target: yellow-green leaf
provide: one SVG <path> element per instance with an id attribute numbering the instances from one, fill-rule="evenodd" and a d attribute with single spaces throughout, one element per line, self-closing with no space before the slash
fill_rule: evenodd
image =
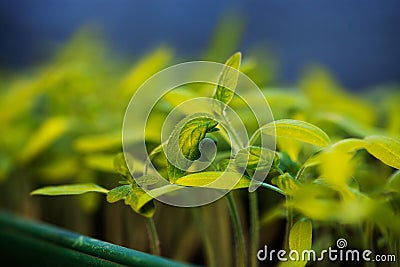
<path id="1" fill-rule="evenodd" d="M 220 189 L 232 189 L 245 188 L 249 186 L 250 180 L 239 173 L 233 172 L 201 172 L 187 175 L 180 178 L 175 181 L 175 184 L 186 186 L 201 187 L 206 187 Z"/>
<path id="2" fill-rule="evenodd" d="M 47 195 L 51 196 L 64 195 L 77 195 L 86 193 L 91 192 L 95 192 L 107 194 L 110 191 L 102 187 L 92 183 L 83 183 L 81 184 L 74 184 L 68 185 L 52 186 L 44 187 L 33 191 L 30 195 Z"/>
<path id="3" fill-rule="evenodd" d="M 150 190 L 149 192 L 145 194 L 141 194 L 138 198 L 137 204 L 137 208 L 142 208 L 143 206 L 154 198 L 156 198 L 162 195 L 168 194 L 181 189 L 183 189 L 186 187 L 173 184 L 169 184 Z"/>
<path id="4" fill-rule="evenodd" d="M 300 261 L 297 262 L 296 266 L 302 267 L 306 265 L 307 261 L 307 259 L 306 258 L 303 262 L 302 255 L 304 250 L 310 250 L 312 245 L 312 225 L 310 220 L 300 220 L 294 224 L 290 231 L 289 238 L 289 244 L 290 250 L 294 250 L 298 252 L 300 257 Z"/>
<path id="5" fill-rule="evenodd" d="M 306 122 L 297 120 L 286 119 L 282 119 L 268 124 L 260 128 L 262 134 L 270 135 L 280 137 L 284 137 L 291 138 L 307 143 L 322 147 L 329 146 L 330 140 L 326 133 L 316 126 Z"/>
<path id="6" fill-rule="evenodd" d="M 271 181 L 272 183 L 273 184 L 277 186 L 288 195 L 292 195 L 293 194 L 297 191 L 299 187 L 299 183 L 287 173 L 285 173 L 285 174 L 274 177 Z"/>
<path id="7" fill-rule="evenodd" d="M 228 105 L 231 100 L 232 100 L 239 76 L 239 72 L 238 70 L 240 66 L 241 60 L 241 53 L 237 52 L 226 61 L 221 74 L 219 78 L 218 84 L 213 95 L 213 98 L 220 101 L 225 104 Z M 222 111 L 224 108 L 224 106 L 217 105 L 216 107 L 218 112 Z M 220 110 L 218 109 L 223 108 Z"/>
<path id="8" fill-rule="evenodd" d="M 375 157 L 387 165 L 400 170 L 400 140 L 385 136 L 370 136 L 365 138 L 366 146 L 367 151 Z"/>

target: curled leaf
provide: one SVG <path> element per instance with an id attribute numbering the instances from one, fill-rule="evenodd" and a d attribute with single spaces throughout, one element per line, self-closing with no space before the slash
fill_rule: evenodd
<path id="1" fill-rule="evenodd" d="M 197 160 L 200 156 L 200 152 L 199 147 L 200 143 L 208 132 L 213 131 L 219 122 L 205 116 L 200 116 L 186 122 L 185 119 L 175 127 L 168 141 L 166 152 L 168 160 L 168 177 L 171 182 L 173 182 L 178 178 L 183 176 L 185 172 L 190 166 L 192 161 Z"/>

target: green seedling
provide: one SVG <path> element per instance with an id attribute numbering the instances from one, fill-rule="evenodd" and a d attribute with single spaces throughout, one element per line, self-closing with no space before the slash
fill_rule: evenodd
<path id="1" fill-rule="evenodd" d="M 148 138 L 148 147 L 156 147 L 145 162 L 137 163 L 145 166 L 153 162 L 168 184 L 158 187 L 156 177 L 144 166 L 144 172 L 133 179 L 131 162 L 138 160 L 126 160 L 121 153 L 115 159 L 114 169 L 122 178 L 120 185 L 110 190 L 95 184 L 89 183 L 46 187 L 33 191 L 31 195 L 74 195 L 92 192 L 105 194 L 109 203 L 123 201 L 135 212 L 147 218 L 151 234 L 153 253 L 159 253 L 157 236 L 152 219 L 155 212 L 155 197 L 170 193 L 186 187 L 206 187 L 212 184 L 213 188 L 239 190 L 250 187 L 254 173 L 270 166 L 269 173 L 265 182 L 256 181 L 263 189 L 249 194 L 250 232 L 248 239 L 242 224 L 237 206 L 238 199 L 231 192 L 226 196 L 236 240 L 236 262 L 238 266 L 257 266 L 257 254 L 260 239 L 259 198 L 277 193 L 282 196 L 282 201 L 276 203 L 276 210 L 284 211 L 272 213 L 278 218 L 285 213 L 286 223 L 285 249 L 307 250 L 313 248 L 320 250 L 318 233 L 324 233 L 322 229 L 337 225 L 336 234 L 343 234 L 346 229 L 356 229 L 360 233 L 358 245 L 363 248 L 386 247 L 391 254 L 399 255 L 400 230 L 398 223 L 400 216 L 400 175 L 400 142 L 396 115 L 389 114 L 387 126 L 378 126 L 377 107 L 370 105 L 368 101 L 349 95 L 336 84 L 329 75 L 320 69 L 313 69 L 301 83 L 301 90 L 292 92 L 287 90 L 267 89 L 263 91 L 274 112 L 276 107 L 277 120 L 262 126 L 251 133 L 249 145 L 227 140 L 225 131 L 217 121 L 202 114 L 195 114 L 175 126 L 165 147 Z M 222 119 L 227 105 L 240 109 L 241 105 L 235 98 L 235 89 L 238 77 L 235 70 L 240 68 L 241 54 L 237 52 L 225 62 L 225 67 L 220 75 L 220 80 L 211 97 L 221 102 L 210 107 L 214 115 Z M 211 165 L 202 171 L 190 172 L 191 163 L 182 159 L 194 161 L 201 157 L 200 145 L 205 139 L 222 141 Z M 274 136 L 277 140 L 277 152 L 258 145 L 260 136 Z M 224 172 L 230 172 L 226 179 L 238 180 L 234 188 L 227 188 L 231 181 L 214 183 Z M 96 141 L 91 148 L 81 140 L 76 144 L 79 149 L 96 149 Z M 283 263 L 290 266 L 305 266 L 307 261 Z M 147 194 L 142 185 L 155 187 Z M 187 98 L 187 93 L 177 93 L 178 97 Z M 374 238 L 377 234 L 383 241 L 378 243 Z M 232 156 L 228 151 L 238 151 Z M 246 239 L 251 243 L 247 247 Z M 159 113 L 165 112 L 161 107 Z M 396 112 L 394 107 L 390 112 Z"/>

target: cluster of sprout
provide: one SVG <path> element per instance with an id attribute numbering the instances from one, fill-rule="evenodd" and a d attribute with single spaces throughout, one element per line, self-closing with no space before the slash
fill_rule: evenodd
<path id="1" fill-rule="evenodd" d="M 146 145 L 150 152 L 148 159 L 138 159 L 131 155 L 121 153 L 121 130 L 123 113 L 127 103 L 136 88 L 150 76 L 171 62 L 172 53 L 164 48 L 156 50 L 128 71 L 114 62 L 99 64 L 105 51 L 77 38 L 52 64 L 27 77 L 16 77 L 3 85 L 13 88 L 2 93 L 3 111 L 0 116 L 3 127 L 0 178 L 5 185 L 16 175 L 22 175 L 32 188 L 44 183 L 57 185 L 33 190 L 32 195 L 78 195 L 90 192 L 104 193 L 108 202 L 124 201 L 135 212 L 145 217 L 151 234 L 153 252 L 159 254 L 157 236 L 152 218 L 156 212 L 155 197 L 187 187 L 205 187 L 218 179 L 228 166 L 230 175 L 225 178 L 238 180 L 233 188 L 224 188 L 224 182 L 217 188 L 243 191 L 250 186 L 255 171 L 266 166 L 270 167 L 265 182 L 256 181 L 263 188 L 249 194 L 250 230 L 247 239 L 236 205 L 240 200 L 231 192 L 226 196 L 237 243 L 236 260 L 239 266 L 257 265 L 256 253 L 260 246 L 260 223 L 282 217 L 286 219 L 285 248 L 301 251 L 312 248 L 318 251 L 324 248 L 326 240 L 333 242 L 338 234 L 346 235 L 348 229 L 359 231 L 359 241 L 353 245 L 365 248 L 374 248 L 400 256 L 399 246 L 400 194 L 400 93 L 392 86 L 359 95 L 352 95 L 345 90 L 322 68 L 311 68 L 296 88 L 279 88 L 263 87 L 262 90 L 276 120 L 259 128 L 250 120 L 244 120 L 246 127 L 254 137 L 253 142 L 237 149 L 237 153 L 232 156 L 230 152 L 234 147 L 217 121 L 203 116 L 188 121 L 170 136 L 168 143 L 176 143 L 182 154 L 189 160 L 197 160 L 200 156 L 199 145 L 206 137 L 217 143 L 216 155 L 211 165 L 202 171 L 192 172 L 178 168 L 159 142 L 160 124 L 171 109 L 188 99 L 197 97 L 212 90 L 211 97 L 230 106 L 246 119 L 248 111 L 234 92 L 234 86 L 226 87 L 207 85 L 180 88 L 160 101 L 147 128 Z M 220 80 L 235 80 L 229 69 L 240 69 L 247 74 L 257 67 L 245 61 L 241 67 L 241 53 L 236 53 L 225 62 L 226 67 L 220 75 Z M 151 172 L 146 173 L 148 163 L 153 165 L 170 184 L 155 188 L 149 195 L 141 186 L 157 183 Z M 264 195 L 277 194 L 283 196 L 267 214 L 259 214 Z M 263 135 L 276 137 L 276 152 L 257 145 L 257 138 Z M 95 194 L 88 194 L 81 201 L 88 210 L 95 209 L 100 201 Z M 98 178 L 116 173 L 123 177 L 119 185 L 109 181 L 105 183 Z M 282 265 L 303 266 L 308 262 L 287 262 Z M 329 235 L 323 230 L 329 228 L 336 225 L 334 234 Z M 211 251 L 207 248 L 209 264 L 215 263 Z M 99 73 L 113 78 L 97 81 Z M 133 165 L 144 171 L 132 175 Z M 133 145 L 139 141 L 133 135 L 128 141 Z M 120 72 L 128 73 L 121 78 Z"/>

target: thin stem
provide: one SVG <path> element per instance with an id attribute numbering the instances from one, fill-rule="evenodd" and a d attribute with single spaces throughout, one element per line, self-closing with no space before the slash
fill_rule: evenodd
<path id="1" fill-rule="evenodd" d="M 237 266 L 244 267 L 246 266 L 246 253 L 245 248 L 246 250 L 245 242 L 242 225 L 241 224 L 239 215 L 234 199 L 232 192 L 227 193 L 227 198 L 229 210 L 232 220 L 235 234 L 236 244 L 236 260 Z"/>
<path id="2" fill-rule="evenodd" d="M 149 239 L 151 246 L 152 254 L 160 256 L 160 244 L 154 221 L 153 218 L 147 218 L 146 221 L 148 231 L 149 235 Z"/>
<path id="3" fill-rule="evenodd" d="M 251 224 L 250 233 L 250 259 L 251 267 L 257 267 L 258 265 L 257 253 L 259 245 L 259 217 L 258 206 L 257 191 L 253 191 L 255 192 L 249 192 L 250 214 L 250 226 Z"/>
<path id="4" fill-rule="evenodd" d="M 258 182 L 260 186 L 270 189 L 284 196 L 286 196 L 286 193 L 284 191 L 277 187 L 267 183 L 262 182 Z"/>
<path id="5" fill-rule="evenodd" d="M 290 196 L 286 196 L 286 202 L 287 206 L 286 217 L 287 218 L 285 236 L 285 244 L 284 249 L 285 247 L 286 251 L 289 251 L 289 237 L 290 231 L 293 225 L 293 208 L 289 206 Z"/>

